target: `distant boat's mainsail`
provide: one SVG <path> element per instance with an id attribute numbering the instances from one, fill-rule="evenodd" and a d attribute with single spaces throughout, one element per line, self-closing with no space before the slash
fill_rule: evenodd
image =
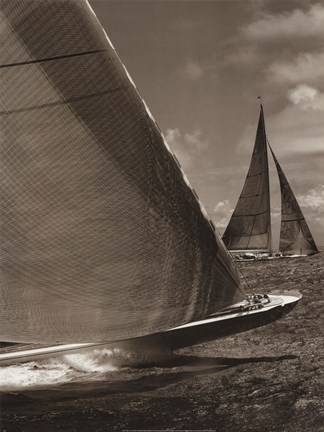
<path id="1" fill-rule="evenodd" d="M 302 212 L 293 192 L 270 145 L 269 145 L 277 170 L 280 184 L 281 194 L 281 219 L 280 240 L 279 249 L 282 253 L 297 254 L 312 254 L 318 252 L 317 247 Z"/>
<path id="2" fill-rule="evenodd" d="M 245 250 L 262 251 L 271 253 L 272 246 L 269 181 L 269 175 L 267 149 L 268 144 L 273 156 L 279 177 L 281 192 L 282 217 L 279 250 L 284 254 L 312 254 L 318 252 L 316 245 L 298 203 L 284 174 L 267 140 L 265 128 L 263 108 L 261 103 L 256 139 L 250 166 L 244 186 L 233 214 L 223 236 L 223 240 L 228 249 L 232 251 Z"/>
<path id="3" fill-rule="evenodd" d="M 229 255 L 215 234 L 213 228 L 148 110 L 88 4 L 80 0 L 12 0 L 1 3 L 1 79 L 0 220 L 0 340 L 49 343 L 58 342 L 93 342 L 119 340 L 161 331 L 206 316 L 244 298 L 237 272 Z M 267 223 L 262 215 L 255 224 L 261 232 L 260 243 L 268 245 Z M 256 192 L 251 182 L 249 194 L 267 193 L 262 180 Z M 256 161 L 263 166 L 266 162 L 257 154 Z M 266 214 L 265 205 L 260 203 L 260 210 Z"/>
<path id="4" fill-rule="evenodd" d="M 253 153 L 248 173 L 240 196 L 229 223 L 223 236 L 223 240 L 228 249 L 233 250 L 254 250 L 271 251 L 271 235 L 270 202 L 267 147 L 263 110 L 261 105 L 260 114 Z"/>

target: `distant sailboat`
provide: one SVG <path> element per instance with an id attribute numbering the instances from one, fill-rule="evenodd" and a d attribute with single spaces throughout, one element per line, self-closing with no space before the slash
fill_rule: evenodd
<path id="1" fill-rule="evenodd" d="M 0 224 L 0 341 L 25 343 L 0 352 L 0 362 L 11 362 L 125 341 L 139 345 L 154 340 L 172 347 L 187 345 L 235 333 L 269 323 L 295 306 L 301 295 L 289 293 L 246 297 L 232 259 L 223 244 L 144 102 L 87 2 L 79 0 L 33 0 L 13 0 L 2 3 L 2 23 L 0 52 L 1 68 L 1 104 L 0 195 L 1 201 Z"/>
<path id="2" fill-rule="evenodd" d="M 275 162 L 279 178 L 281 193 L 281 225 L 279 250 L 281 254 L 286 255 L 296 254 L 300 255 L 317 253 L 318 249 L 294 194 L 267 140 L 263 108 L 261 103 L 255 143 L 250 165 L 243 188 L 236 206 L 223 236 L 223 240 L 227 248 L 235 254 L 245 252 L 255 252 L 259 254 L 267 253 L 271 257 L 273 250 L 272 243 L 270 197 L 268 156 L 267 148 L 268 144 Z"/>

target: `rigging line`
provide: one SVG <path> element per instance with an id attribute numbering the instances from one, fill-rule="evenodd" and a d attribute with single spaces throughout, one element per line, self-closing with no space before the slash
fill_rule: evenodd
<path id="1" fill-rule="evenodd" d="M 237 264 L 235 265 L 240 274 L 241 275 L 244 282 L 247 286 L 250 291 L 251 287 L 241 268 L 241 266 L 240 268 Z"/>
<path id="2" fill-rule="evenodd" d="M 94 50 L 82 52 L 67 54 L 58 56 L 48 57 L 40 59 L 30 60 L 22 62 L 12 63 L 0 65 L 0 68 L 5 68 L 21 66 L 37 63 L 52 61 L 64 59 L 73 57 L 89 55 L 98 53 L 106 51 L 106 49 L 96 49 L 98 50 Z"/>

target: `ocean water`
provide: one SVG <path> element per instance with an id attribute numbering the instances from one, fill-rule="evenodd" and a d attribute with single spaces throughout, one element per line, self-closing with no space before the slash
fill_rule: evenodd
<path id="1" fill-rule="evenodd" d="M 50 388 L 57 385 L 73 382 L 83 381 L 115 380 L 125 372 L 126 376 L 134 368 L 140 365 L 149 365 L 162 363 L 166 360 L 172 358 L 172 354 L 162 349 L 143 349 L 139 350 L 114 348 L 107 346 L 99 349 L 92 349 L 82 352 L 55 357 L 40 361 L 33 361 L 26 363 L 0 367 L 0 391 L 20 391 L 44 386 Z M 272 277 L 277 274 L 276 280 L 286 281 L 287 287 L 292 288 L 299 284 L 304 297 L 299 309 L 305 304 L 310 292 L 313 297 L 314 289 L 321 284 L 323 268 L 324 245 L 320 254 L 287 263 L 287 261 L 268 262 L 266 266 L 268 274 Z M 258 263 L 256 268 L 261 270 L 257 275 L 261 281 L 264 272 L 262 263 Z M 248 266 L 245 270 L 255 273 L 254 267 Z M 269 279 L 264 279 L 265 287 Z"/>
<path id="2" fill-rule="evenodd" d="M 155 348 L 151 351 L 147 350 L 143 351 L 112 348 L 90 349 L 81 353 L 77 353 L 62 355 L 38 361 L 32 361 L 20 364 L 5 366 L 0 367 L 0 391 L 16 391 L 30 389 L 40 387 L 49 387 L 71 382 L 83 381 L 95 381 L 103 378 L 108 379 L 110 375 L 116 374 L 123 369 L 135 367 L 143 365 L 162 362 L 172 357 L 172 354 L 163 350 L 160 351 Z"/>

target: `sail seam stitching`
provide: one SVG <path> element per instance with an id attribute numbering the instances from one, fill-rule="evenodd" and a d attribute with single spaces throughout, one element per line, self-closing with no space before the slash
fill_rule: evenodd
<path id="1" fill-rule="evenodd" d="M 21 62 L 6 64 L 0 65 L 0 68 L 7 68 L 11 67 L 22 66 L 37 63 L 52 61 L 59 60 L 67 58 L 94 54 L 106 51 L 106 49 L 102 49 L 98 50 L 94 50 L 90 51 L 67 54 L 59 56 L 49 57 L 40 59 L 32 60 Z"/>
<path id="2" fill-rule="evenodd" d="M 267 212 L 267 210 L 264 211 L 259 213 L 247 214 L 241 214 L 237 215 L 233 214 L 232 217 L 238 217 L 253 216 L 257 216 L 263 214 Z"/>

